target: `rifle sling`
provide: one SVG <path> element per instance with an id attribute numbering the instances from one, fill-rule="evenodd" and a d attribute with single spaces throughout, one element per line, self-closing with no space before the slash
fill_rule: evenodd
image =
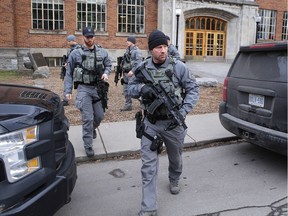
<path id="1" fill-rule="evenodd" d="M 144 136 L 151 141 L 155 140 L 154 139 L 154 138 L 144 131 L 143 132 L 143 136 Z"/>

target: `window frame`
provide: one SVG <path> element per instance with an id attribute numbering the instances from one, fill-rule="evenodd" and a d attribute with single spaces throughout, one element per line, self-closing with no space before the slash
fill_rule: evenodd
<path id="1" fill-rule="evenodd" d="M 145 32 L 145 0 L 118 0 L 117 13 L 117 32 L 120 33 L 125 33 L 144 34 Z"/>
<path id="2" fill-rule="evenodd" d="M 261 21 L 259 24 L 258 36 L 260 40 L 275 40 L 276 38 L 276 27 L 277 11 L 273 10 L 261 9 L 259 9 L 259 14 L 261 17 Z"/>
<path id="3" fill-rule="evenodd" d="M 185 29 L 188 30 L 198 30 L 222 32 L 226 32 L 227 24 L 226 22 L 218 18 L 209 17 L 205 16 L 194 16 L 196 17 L 191 17 L 185 20 Z"/>
<path id="4" fill-rule="evenodd" d="M 78 31 L 82 31 L 84 27 L 89 26 L 93 28 L 95 32 L 106 32 L 107 30 L 107 0 L 77 0 L 76 3 L 76 14 L 77 18 L 76 24 L 76 28 Z"/>
<path id="5" fill-rule="evenodd" d="M 284 40 L 288 40 L 288 12 L 286 11 L 284 11 L 283 16 L 282 30 L 281 39 Z"/>
<path id="6" fill-rule="evenodd" d="M 33 30 L 55 31 L 60 31 L 64 30 L 65 26 L 64 19 L 65 15 L 64 6 L 64 0 L 32 0 L 31 3 L 31 26 Z"/>

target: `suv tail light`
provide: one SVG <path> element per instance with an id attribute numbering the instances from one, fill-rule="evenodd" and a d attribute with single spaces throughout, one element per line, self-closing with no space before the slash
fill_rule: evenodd
<path id="1" fill-rule="evenodd" d="M 223 90 L 222 97 L 224 102 L 228 101 L 227 100 L 227 91 L 228 81 L 228 77 L 226 77 L 224 81 Z"/>
<path id="2" fill-rule="evenodd" d="M 250 48 L 261 48 L 259 49 L 268 48 L 275 47 L 275 44 L 269 44 L 271 43 L 267 44 L 259 43 L 260 44 L 255 44 L 250 46 Z"/>

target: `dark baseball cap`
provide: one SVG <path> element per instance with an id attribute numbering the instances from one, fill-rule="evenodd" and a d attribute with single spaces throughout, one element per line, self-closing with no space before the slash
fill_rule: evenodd
<path id="1" fill-rule="evenodd" d="M 91 27 L 85 27 L 83 30 L 83 36 L 87 37 L 91 36 L 90 37 L 92 36 L 93 38 L 95 36 L 94 31 L 95 30 Z"/>

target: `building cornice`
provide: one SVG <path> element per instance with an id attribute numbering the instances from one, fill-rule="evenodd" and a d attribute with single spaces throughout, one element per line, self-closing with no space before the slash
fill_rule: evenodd
<path id="1" fill-rule="evenodd" d="M 256 2 L 252 0 L 182 0 L 178 1 L 181 3 L 188 2 L 203 2 L 214 3 L 218 4 L 217 3 L 233 5 L 245 5 L 254 6 L 258 6 L 260 5 Z"/>

